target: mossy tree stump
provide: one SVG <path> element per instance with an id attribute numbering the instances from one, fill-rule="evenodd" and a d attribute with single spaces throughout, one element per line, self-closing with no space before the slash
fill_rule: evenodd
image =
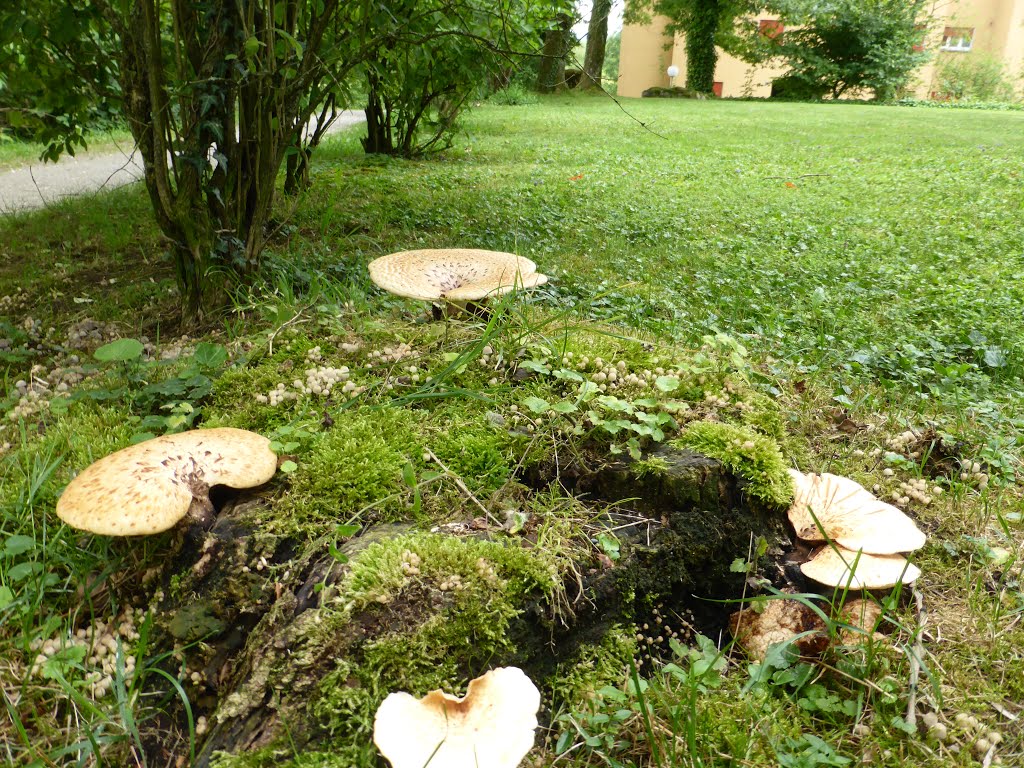
<path id="1" fill-rule="evenodd" d="M 413 533 L 410 526 L 379 526 L 341 545 L 342 558 L 329 553 L 329 541 L 281 542 L 271 551 L 246 521 L 254 501 L 227 506 L 209 534 L 202 555 L 182 555 L 167 575 L 169 591 L 157 617 L 158 645 L 193 644 L 185 650 L 189 671 L 199 671 L 199 684 L 186 677 L 194 714 L 209 719 L 209 730 L 198 738 L 196 766 L 269 765 L 277 756 L 324 749 L 349 765 L 377 765 L 371 738 L 373 711 L 390 690 L 403 689 L 421 695 L 437 685 L 455 686 L 496 666 L 519 665 L 543 688 L 557 688 L 558 669 L 599 644 L 617 626 L 643 620 L 656 603 L 690 610 L 702 631 L 716 637 L 733 607 L 710 601 L 739 598 L 747 575 L 729 570 L 735 559 L 747 557 L 752 539 L 762 537 L 774 545 L 784 540 L 784 510 L 768 508 L 745 495 L 742 482 L 715 461 L 696 454 L 663 447 L 638 462 L 623 459 L 593 470 L 535 467 L 526 479 L 537 488 L 556 482 L 594 512 L 585 528 L 592 541 L 603 525 L 619 542 L 618 558 L 611 559 L 581 535 L 560 561 L 529 537 L 468 525 L 463 535 Z M 144 741 L 154 764 L 186 752 L 187 725 L 182 711 L 172 711 Z M 251 566 L 266 561 L 272 578 Z"/>

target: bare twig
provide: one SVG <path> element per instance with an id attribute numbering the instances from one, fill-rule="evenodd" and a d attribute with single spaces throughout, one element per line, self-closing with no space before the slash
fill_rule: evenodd
<path id="1" fill-rule="evenodd" d="M 485 515 L 493 523 L 499 526 L 503 525 L 479 500 L 468 488 L 459 476 L 454 473 L 427 447 L 426 452 L 428 455 L 456 485 L 470 501 L 472 501 Z"/>
<path id="2" fill-rule="evenodd" d="M 300 319 L 305 311 L 311 308 L 313 304 L 309 304 L 298 311 L 293 317 L 276 328 L 270 336 L 268 340 L 268 355 L 273 355 L 273 344 L 276 337 L 284 328 L 296 323 L 304 321 Z"/>

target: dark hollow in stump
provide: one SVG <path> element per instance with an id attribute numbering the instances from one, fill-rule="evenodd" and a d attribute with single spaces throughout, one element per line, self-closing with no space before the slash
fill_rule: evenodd
<path id="1" fill-rule="evenodd" d="M 328 554 L 326 542 L 281 542 L 267 561 L 286 565 L 291 577 L 268 592 L 265 578 L 241 566 L 252 562 L 254 537 L 245 515 L 255 500 L 226 508 L 208 535 L 214 539 L 201 558 L 183 554 L 170 570 L 178 582 L 175 592 L 188 600 L 166 600 L 157 623 L 157 647 L 202 640 L 201 653 L 188 657 L 191 670 L 199 667 L 203 685 L 188 689 L 195 716 L 206 715 L 211 729 L 198 739 L 196 766 L 208 766 L 215 750 L 236 754 L 284 741 L 293 749 L 329 744 L 340 736 L 326 733 L 308 705 L 325 677 L 345 658 L 359 659 L 363 646 L 381 633 L 418 627 L 446 608 L 421 588 L 409 587 L 400 606 L 367 606 L 325 637 L 318 614 L 349 567 Z M 736 606 L 707 601 L 739 599 L 747 575 L 729 570 L 735 558 L 747 558 L 752 538 L 765 537 L 773 550 L 786 540 L 784 510 L 768 508 L 743 492 L 743 483 L 715 461 L 693 453 L 662 447 L 640 462 L 616 460 L 598 469 L 563 468 L 556 478 L 551 467 L 535 467 L 527 473 L 526 482 L 538 488 L 554 481 L 595 509 L 594 524 L 613 528 L 621 549 L 615 561 L 591 552 L 575 565 L 582 578 L 565 587 L 572 609 L 555 611 L 540 594 L 522 594 L 519 614 L 509 629 L 515 651 L 506 657 L 458 660 L 467 679 L 496 666 L 519 665 L 542 689 L 560 662 L 572 660 L 582 644 L 598 642 L 616 623 L 642 621 L 659 602 L 671 610 L 688 608 L 702 631 L 715 639 Z M 172 702 L 168 715 L 155 719 L 143 739 L 152 765 L 187 753 L 187 725 L 179 702 Z M 411 531 L 409 526 L 377 526 L 346 543 L 342 550 L 352 557 L 375 540 L 382 541 Z M 517 536 L 501 536 L 507 546 L 517 546 Z M 475 532 L 474 537 L 497 538 L 493 532 Z"/>

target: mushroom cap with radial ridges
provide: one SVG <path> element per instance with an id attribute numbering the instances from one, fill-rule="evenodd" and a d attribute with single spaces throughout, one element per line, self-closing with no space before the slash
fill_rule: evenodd
<path id="1" fill-rule="evenodd" d="M 852 551 L 839 547 L 825 546 L 800 567 L 804 575 L 821 584 L 832 587 L 858 589 L 889 589 L 901 583 L 910 584 L 921 576 L 920 569 L 899 555 L 876 555 Z"/>
<path id="2" fill-rule="evenodd" d="M 399 252 L 380 257 L 370 262 L 368 266 L 371 279 L 376 285 L 398 296 L 427 301 L 473 301 L 502 295 L 518 288 L 536 287 L 548 281 L 546 276 L 536 272 L 536 265 L 531 260 L 509 253 L 477 249 L 425 249 Z"/>
<path id="3" fill-rule="evenodd" d="M 212 485 L 225 485 L 237 488 L 253 487 L 268 481 L 276 471 L 277 457 L 270 449 L 269 439 L 245 430 L 230 428 L 214 428 L 162 436 L 130 446 L 96 461 L 71 481 L 57 502 L 56 513 L 68 525 L 97 534 L 119 536 L 148 535 L 168 530 L 186 515 L 197 493 L 205 494 Z"/>
<path id="4" fill-rule="evenodd" d="M 894 506 L 880 500 L 862 486 L 851 479 L 827 473 L 817 474 L 806 474 L 790 469 L 794 487 L 794 500 L 787 513 L 798 537 L 807 541 L 832 541 L 845 548 L 875 554 L 891 554 L 914 551 L 924 545 L 926 536 L 908 516 Z"/>
<path id="5" fill-rule="evenodd" d="M 516 768 L 533 746 L 540 699 L 539 690 L 518 667 L 497 668 L 470 682 L 466 695 L 462 699 L 435 689 L 420 700 L 404 692 L 390 694 L 377 710 L 374 726 L 374 742 L 394 768 L 421 768 L 429 764 L 430 768 Z"/>

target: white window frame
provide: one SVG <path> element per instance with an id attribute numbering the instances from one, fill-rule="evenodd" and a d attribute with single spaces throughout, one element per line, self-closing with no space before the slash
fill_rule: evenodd
<path id="1" fill-rule="evenodd" d="M 956 28 L 952 34 L 944 36 L 940 50 L 950 52 L 969 52 L 972 48 L 974 33 L 974 28 Z"/>

